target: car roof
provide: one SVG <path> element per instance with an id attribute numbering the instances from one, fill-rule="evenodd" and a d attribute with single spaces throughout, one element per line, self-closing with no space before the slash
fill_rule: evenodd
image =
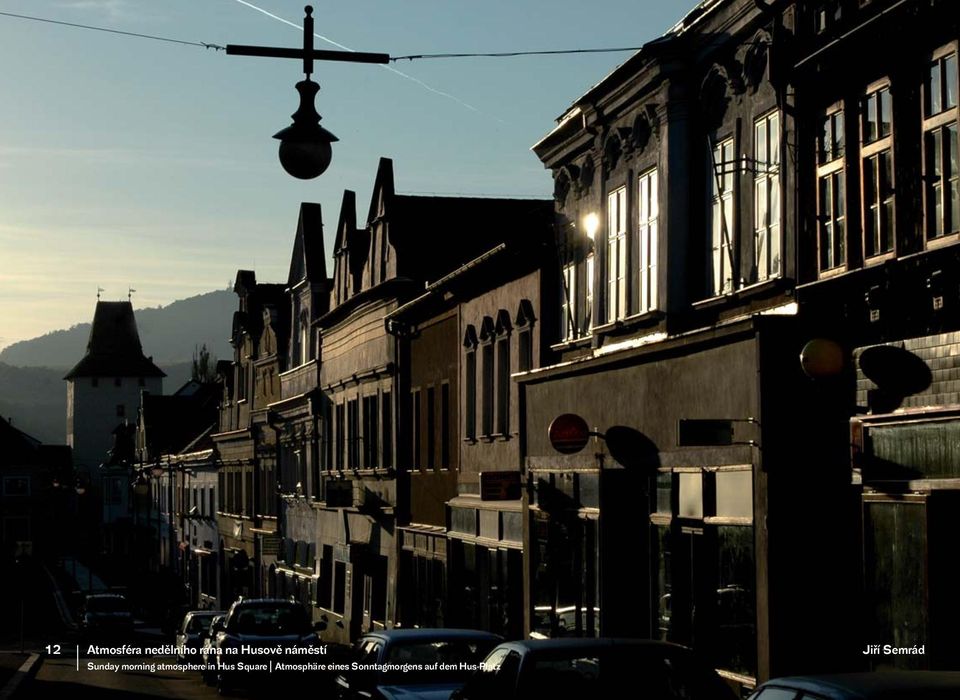
<path id="1" fill-rule="evenodd" d="M 826 697 L 839 700 L 868 700 L 872 698 L 889 698 L 900 697 L 906 692 L 945 690 L 960 691 L 960 672 L 922 671 L 879 671 L 857 673 L 785 677 L 767 681 L 758 688 L 779 687 L 814 692 Z"/>
<path id="2" fill-rule="evenodd" d="M 120 594 L 114 593 L 99 593 L 97 594 L 89 594 L 85 597 L 88 599 L 120 599 L 125 601 L 126 597 Z"/>
<path id="3" fill-rule="evenodd" d="M 510 648 L 527 653 L 532 652 L 543 652 L 569 650 L 596 650 L 608 648 L 634 647 L 659 648 L 665 650 L 684 652 L 690 652 L 687 648 L 677 644 L 653 640 L 624 639 L 612 638 L 560 638 L 558 639 L 528 639 L 505 642 L 499 646 Z"/>
<path id="4" fill-rule="evenodd" d="M 488 632 L 468 629 L 446 628 L 410 628 L 408 629 L 395 629 L 370 632 L 363 634 L 361 638 L 375 638 L 390 642 L 413 640 L 428 640 L 441 641 L 463 639 L 468 640 L 503 641 L 501 636 Z"/>

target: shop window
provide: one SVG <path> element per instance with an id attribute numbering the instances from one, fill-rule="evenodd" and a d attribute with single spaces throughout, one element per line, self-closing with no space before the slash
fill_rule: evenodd
<path id="1" fill-rule="evenodd" d="M 638 193 L 638 206 L 639 214 L 637 235 L 639 248 L 639 313 L 658 309 L 658 235 L 658 170 L 654 168 L 639 176 Z"/>
<path id="2" fill-rule="evenodd" d="M 656 478 L 656 513 L 668 515 L 672 514 L 672 490 L 673 474 L 670 472 L 660 472 Z"/>
<path id="3" fill-rule="evenodd" d="M 715 662 L 718 667 L 742 673 L 752 674 L 756 667 L 756 613 L 754 583 L 756 576 L 754 550 L 754 531 L 752 527 L 734 526 L 718 526 L 717 531 L 717 552 L 718 558 L 716 648 Z"/>
<path id="4" fill-rule="evenodd" d="M 606 269 L 607 291 L 606 306 L 608 323 L 626 317 L 627 311 L 627 192 L 625 187 L 621 187 L 608 195 L 607 210 L 607 252 Z"/>
<path id="5" fill-rule="evenodd" d="M 958 87 L 957 52 L 955 47 L 948 47 L 936 52 L 928 65 L 924 89 L 923 151 L 924 167 L 924 199 L 926 236 L 928 240 L 933 240 L 958 231 L 960 227 L 960 192 L 958 178 L 958 118 L 957 95 Z"/>
<path id="6" fill-rule="evenodd" d="M 817 204 L 818 258 L 820 272 L 842 267 L 846 262 L 846 222 L 845 199 L 846 195 L 844 155 L 845 141 L 843 112 L 838 104 L 829 109 L 822 119 L 818 139 Z"/>
<path id="7" fill-rule="evenodd" d="M 780 182 L 780 115 L 774 110 L 755 121 L 754 126 L 754 230 L 754 265 L 750 277 L 751 281 L 761 282 L 781 275 Z"/>
<path id="8" fill-rule="evenodd" d="M 732 292 L 737 286 L 735 258 L 736 251 L 734 221 L 734 212 L 736 177 L 738 168 L 734 148 L 734 138 L 728 138 L 717 142 L 711 150 L 708 171 L 709 208 L 708 213 L 710 234 L 709 245 L 709 272 L 707 280 L 708 296 L 717 296 Z"/>
<path id="9" fill-rule="evenodd" d="M 683 472 L 678 475 L 679 485 L 679 509 L 678 516 L 686 518 L 702 518 L 704 513 L 703 506 L 703 474 L 699 472 Z"/>
<path id="10" fill-rule="evenodd" d="M 752 471 L 748 470 L 740 471 L 721 471 L 716 473 L 715 478 L 716 505 L 715 512 L 716 517 L 739 518 L 752 518 L 753 512 L 753 506 Z"/>

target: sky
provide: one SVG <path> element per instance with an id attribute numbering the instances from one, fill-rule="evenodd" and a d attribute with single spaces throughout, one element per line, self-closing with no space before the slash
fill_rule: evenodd
<path id="1" fill-rule="evenodd" d="M 331 167 L 316 180 L 298 181 L 281 170 L 272 134 L 287 126 L 299 100 L 293 85 L 303 77 L 300 61 L 232 56 L 216 50 L 72 28 L 0 15 L 0 316 L 0 347 L 92 319 L 98 286 L 105 300 L 125 299 L 132 287 L 134 308 L 152 307 L 231 285 L 237 269 L 255 269 L 259 282 L 285 282 L 300 201 L 321 203 L 328 254 L 344 188 L 357 192 L 359 212 L 365 212 L 380 156 L 393 158 L 397 192 L 510 196 L 551 196 L 552 178 L 530 149 L 581 94 L 629 57 L 630 52 L 557 56 L 400 61 L 388 66 L 317 62 L 313 78 L 322 86 L 316 104 L 323 126 L 337 136 Z M 314 3 L 315 33 L 348 49 L 401 55 L 640 46 L 665 32 L 696 3 L 661 0 L 483 0 L 357 0 Z M 203 43 L 302 47 L 303 0 L 0 0 L 0 11 Z M 339 48 L 317 37 L 315 48 Z"/>

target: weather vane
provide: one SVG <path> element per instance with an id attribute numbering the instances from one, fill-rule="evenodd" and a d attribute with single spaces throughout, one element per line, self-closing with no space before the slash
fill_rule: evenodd
<path id="1" fill-rule="evenodd" d="M 314 49 L 314 21 L 312 16 L 313 8 L 309 5 L 304 8 L 303 49 L 238 45 L 226 45 L 226 54 L 234 55 L 302 59 L 305 79 L 295 84 L 300 96 L 300 106 L 292 116 L 293 124 L 275 134 L 274 138 L 280 140 L 279 157 L 282 166 L 291 175 L 300 179 L 312 179 L 322 174 L 329 166 L 332 156 L 331 142 L 338 141 L 337 137 L 319 125 L 321 118 L 317 112 L 314 103 L 320 86 L 310 79 L 313 69 L 313 60 L 319 60 L 385 64 L 390 62 L 389 54 L 319 50 Z"/>

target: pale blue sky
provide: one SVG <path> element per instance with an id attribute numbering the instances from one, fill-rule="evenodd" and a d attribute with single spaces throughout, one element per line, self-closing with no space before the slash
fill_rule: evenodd
<path id="1" fill-rule="evenodd" d="M 123 299 L 132 284 L 135 307 L 154 306 L 228 285 L 238 268 L 254 268 L 260 281 L 285 281 L 299 201 L 321 202 L 329 245 L 343 189 L 354 189 L 364 212 L 379 156 L 394 158 L 397 191 L 548 196 L 552 179 L 529 149 L 573 101 L 629 56 L 625 53 L 501 59 L 481 58 L 391 63 L 398 70 L 456 98 L 445 97 L 380 66 L 318 62 L 314 78 L 322 85 L 317 104 L 324 126 L 339 137 L 330 169 L 317 180 L 302 182 L 287 176 L 279 166 L 272 134 L 288 125 L 298 99 L 293 86 L 303 75 L 298 61 L 227 56 L 221 52 L 0 17 L 0 346 L 91 319 L 98 285 L 107 299 Z M 637 46 L 663 33 L 696 3 L 658 0 L 608 0 L 594 3 L 566 0 L 355 0 L 351 2 L 315 2 L 316 32 L 354 50 L 404 54 Z M 1 11 L 215 44 L 301 45 L 301 32 L 233 0 L 0 0 Z M 254 0 L 251 4 L 301 25 L 304 0 Z M 333 48 L 317 39 L 317 48 Z"/>

